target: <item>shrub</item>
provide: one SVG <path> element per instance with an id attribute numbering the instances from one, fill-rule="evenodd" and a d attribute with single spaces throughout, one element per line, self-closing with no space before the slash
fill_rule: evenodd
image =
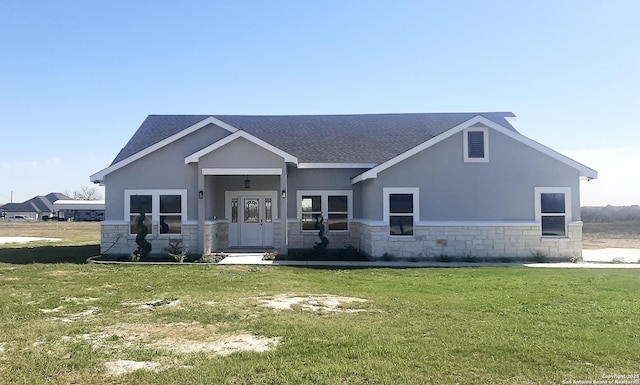
<path id="1" fill-rule="evenodd" d="M 227 255 L 223 253 L 215 252 L 216 253 L 204 254 L 195 262 L 202 263 L 217 263 L 223 260 Z"/>
<path id="2" fill-rule="evenodd" d="M 278 251 L 277 249 L 272 252 L 269 253 L 269 252 L 264 253 L 262 260 L 275 260 L 276 258 L 279 254 L 279 249 Z"/>
<path id="3" fill-rule="evenodd" d="M 547 262 L 548 260 L 548 256 L 543 252 L 539 250 L 534 250 L 536 251 L 531 251 L 531 252 L 534 262 L 541 263 Z"/>
<path id="4" fill-rule="evenodd" d="M 171 240 L 167 249 L 168 254 L 174 258 L 177 262 L 183 263 L 187 257 L 188 247 L 183 248 L 181 240 Z"/>
<path id="5" fill-rule="evenodd" d="M 380 259 L 383 261 L 392 261 L 396 260 L 396 257 L 393 255 L 389 253 L 385 252 Z"/>
<path id="6" fill-rule="evenodd" d="M 456 259 L 452 256 L 444 254 L 440 254 L 440 255 L 436 257 L 436 261 L 441 262 L 452 262 Z"/>
<path id="7" fill-rule="evenodd" d="M 473 255 L 469 254 L 464 254 L 461 256 L 461 260 L 466 263 L 474 263 L 478 262 L 477 258 Z"/>

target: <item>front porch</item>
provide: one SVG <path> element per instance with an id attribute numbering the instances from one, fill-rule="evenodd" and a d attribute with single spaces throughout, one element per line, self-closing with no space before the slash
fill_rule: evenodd
<path id="1" fill-rule="evenodd" d="M 205 168 L 201 169 L 201 188 L 198 193 L 198 222 L 201 246 L 197 248 L 206 254 L 232 248 L 258 248 L 266 250 L 278 249 L 286 254 L 287 248 L 287 237 L 282 225 L 282 218 L 287 218 L 287 188 L 286 165 L 281 168 L 246 169 L 235 168 L 217 169 Z"/>

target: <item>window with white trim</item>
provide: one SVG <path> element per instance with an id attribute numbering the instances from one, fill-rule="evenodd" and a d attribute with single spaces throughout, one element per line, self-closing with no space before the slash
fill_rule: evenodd
<path id="1" fill-rule="evenodd" d="M 301 222 L 301 227 L 303 231 L 317 231 L 320 227 L 320 223 L 324 223 L 327 230 L 339 232 L 349 230 L 349 221 L 352 217 L 352 191 L 344 191 L 298 191 L 298 211 Z"/>
<path id="2" fill-rule="evenodd" d="M 488 127 L 471 127 L 463 130 L 463 144 L 464 162 L 489 162 Z"/>
<path id="3" fill-rule="evenodd" d="M 571 203 L 570 188 L 543 187 L 535 188 L 535 200 L 536 219 L 541 225 L 541 233 L 542 237 L 567 237 L 567 226 L 570 219 L 570 211 Z"/>
<path id="4" fill-rule="evenodd" d="M 152 225 L 157 225 L 157 232 L 162 235 L 182 234 L 182 223 L 186 220 L 187 194 L 187 190 L 181 189 L 177 190 L 125 190 L 125 216 L 128 217 L 130 225 L 129 227 L 130 235 L 136 235 L 139 231 L 138 218 L 142 213 L 145 216 L 144 223 L 147 227 L 150 234 L 153 233 Z"/>
<path id="5" fill-rule="evenodd" d="M 419 220 L 419 188 L 383 188 L 383 203 L 384 221 L 389 224 L 389 236 L 414 236 L 415 233 L 414 226 Z"/>

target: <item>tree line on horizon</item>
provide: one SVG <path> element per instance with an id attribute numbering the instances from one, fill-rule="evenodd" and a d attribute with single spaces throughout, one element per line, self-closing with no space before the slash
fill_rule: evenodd
<path id="1" fill-rule="evenodd" d="M 597 223 L 612 222 L 640 222 L 640 205 L 624 206 L 616 206 L 609 205 L 597 207 L 593 206 L 583 207 L 581 209 L 582 222 L 593 222 Z"/>

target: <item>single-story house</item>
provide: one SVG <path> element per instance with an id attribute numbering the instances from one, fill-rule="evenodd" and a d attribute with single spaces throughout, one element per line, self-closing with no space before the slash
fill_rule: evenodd
<path id="1" fill-rule="evenodd" d="M 310 248 L 318 241 L 319 224 L 324 224 L 330 248 L 355 247 L 371 257 L 426 258 L 443 255 L 507 258 L 530 258 L 533 254 L 556 258 L 578 257 L 582 251 L 582 223 L 580 219 L 580 180 L 597 178 L 594 170 L 520 134 L 511 123 L 516 116 L 507 112 L 483 113 L 438 113 L 280 116 L 184 115 L 149 115 L 109 166 L 91 176 L 91 181 L 105 185 L 105 220 L 101 225 L 103 251 L 128 254 L 136 248 L 137 216 L 144 211 L 154 252 L 160 252 L 172 239 L 181 239 L 191 252 L 205 253 L 242 248 L 280 251 Z"/>
<path id="2" fill-rule="evenodd" d="M 59 218 L 75 221 L 100 221 L 104 219 L 105 201 L 103 200 L 59 200 L 53 203 L 53 207 Z"/>
<path id="3" fill-rule="evenodd" d="M 5 219 L 18 216 L 33 220 L 40 220 L 47 219 L 54 215 L 55 211 L 53 207 L 54 202 L 63 199 L 72 199 L 65 194 L 53 192 L 46 195 L 34 197 L 24 202 L 18 203 L 8 203 L 0 206 L 0 219 L 4 218 Z"/>

